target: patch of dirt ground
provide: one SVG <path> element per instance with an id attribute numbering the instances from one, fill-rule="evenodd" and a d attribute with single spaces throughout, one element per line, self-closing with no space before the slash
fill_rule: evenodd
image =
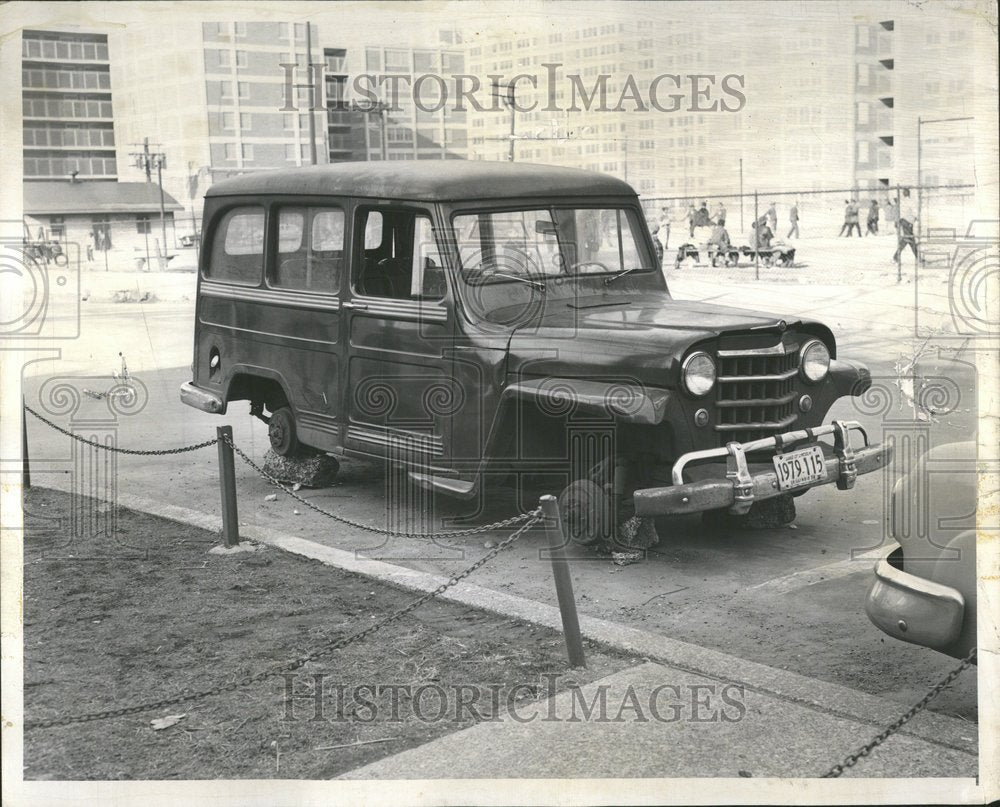
<path id="1" fill-rule="evenodd" d="M 134 511 L 104 509 L 95 501 L 36 487 L 25 500 L 24 703 L 26 720 L 43 720 L 124 707 L 214 687 L 293 660 L 397 610 L 420 596 L 272 548 L 233 555 L 207 554 L 217 534 Z M 372 635 L 294 672 L 217 695 L 126 716 L 51 728 L 36 728 L 25 733 L 24 772 L 25 779 L 100 779 L 328 778 L 487 719 L 502 719 L 508 705 L 611 674 L 638 661 L 589 647 L 587 670 L 569 670 L 560 633 L 449 603 L 432 601 Z M 108 524 L 94 536 L 72 538 L 74 505 Z M 183 719 L 156 731 L 151 721 L 182 714 Z"/>

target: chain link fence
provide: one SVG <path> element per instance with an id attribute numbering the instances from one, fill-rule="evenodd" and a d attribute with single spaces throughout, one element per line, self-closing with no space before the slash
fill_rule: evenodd
<path id="1" fill-rule="evenodd" d="M 664 270 L 669 278 L 721 279 L 732 282 L 767 281 L 816 284 L 887 285 L 908 279 L 931 264 L 915 258 L 923 245 L 944 241 L 959 242 L 977 219 L 973 184 L 927 184 L 791 191 L 758 191 L 694 197 L 641 197 L 653 235 L 664 245 Z M 905 251 L 897 258 L 900 235 L 900 217 L 919 223 L 915 229 L 915 250 L 904 244 Z M 725 234 L 718 229 L 722 221 Z"/>

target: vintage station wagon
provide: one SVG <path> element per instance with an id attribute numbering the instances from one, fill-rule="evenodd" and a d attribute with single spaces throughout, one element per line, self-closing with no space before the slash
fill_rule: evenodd
<path id="1" fill-rule="evenodd" d="M 887 449 L 871 445 L 858 423 L 823 421 L 835 399 L 865 392 L 871 379 L 864 365 L 839 358 L 831 329 L 814 320 L 674 299 L 668 291 L 636 193 L 628 184 L 608 176 L 566 168 L 522 164 L 448 161 L 419 163 L 355 163 L 256 173 L 218 183 L 206 194 L 194 344 L 193 380 L 181 388 L 182 401 L 208 412 L 224 414 L 232 401 L 248 400 L 251 413 L 268 422 L 272 450 L 283 456 L 312 451 L 390 460 L 403 466 L 418 486 L 464 498 L 481 494 L 489 478 L 558 474 L 572 538 L 587 545 L 605 540 L 623 512 L 629 517 L 707 511 L 743 514 L 833 481 L 841 490 L 890 461 Z"/>

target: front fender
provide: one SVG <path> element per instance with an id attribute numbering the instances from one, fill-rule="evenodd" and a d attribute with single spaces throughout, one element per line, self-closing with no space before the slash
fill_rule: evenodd
<path id="1" fill-rule="evenodd" d="M 829 376 L 837 398 L 847 396 L 860 396 L 870 388 L 872 383 L 870 371 L 866 365 L 857 361 L 842 359 L 831 360 Z"/>
<path id="2" fill-rule="evenodd" d="M 555 415 L 581 414 L 613 419 L 618 422 L 645 425 L 657 425 L 663 422 L 672 392 L 668 390 L 631 383 L 555 377 L 551 378 L 521 380 L 510 384 L 502 391 L 502 401 L 521 400 L 535 402 L 543 412 Z"/>

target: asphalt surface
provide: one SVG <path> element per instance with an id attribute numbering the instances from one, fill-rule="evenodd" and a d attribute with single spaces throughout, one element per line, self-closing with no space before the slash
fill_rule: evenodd
<path id="1" fill-rule="evenodd" d="M 644 562 L 620 568 L 603 559 L 582 556 L 572 569 L 580 613 L 675 638 L 835 684 L 910 704 L 955 664 L 949 657 L 889 639 L 870 624 L 862 609 L 876 549 L 883 544 L 887 481 L 874 473 L 846 493 L 827 486 L 800 498 L 794 528 L 728 534 L 706 532 L 697 517 L 662 521 L 661 540 Z M 891 396 L 888 407 L 874 412 L 844 400 L 829 415 L 861 420 L 877 439 L 888 429 L 925 425 L 934 443 L 970 439 L 976 434 L 975 368 L 938 347 L 954 345 L 948 339 L 927 342 L 914 319 L 913 284 L 881 289 L 774 284 L 721 288 L 716 284 L 686 275 L 673 280 L 674 295 L 775 310 L 816 316 L 831 325 L 839 337 L 841 355 L 866 362 Z M 128 304 L 83 303 L 80 338 L 59 343 L 60 357 L 28 365 L 25 382 L 26 401 L 37 408 L 60 378 L 77 396 L 53 417 L 62 424 L 108 421 L 108 403 L 81 392 L 106 390 L 123 351 L 133 375 L 149 393 L 143 406 L 111 423 L 118 446 L 163 450 L 213 437 L 217 426 L 230 423 L 237 444 L 259 462 L 267 449 L 266 428 L 239 405 L 224 419 L 182 406 L 176 390 L 189 374 L 193 305 L 190 301 Z M 118 491 L 208 513 L 220 510 L 216 449 L 160 457 L 117 456 L 114 466 L 91 465 L 85 450 L 28 416 L 33 483 L 109 497 Z M 453 574 L 486 552 L 485 543 L 502 539 L 503 533 L 438 541 L 396 540 L 386 543 L 326 519 L 279 493 L 277 501 L 267 502 L 270 485 L 237 459 L 240 520 L 427 572 Z M 301 493 L 319 506 L 360 522 L 386 525 L 386 470 L 378 463 L 345 461 L 336 487 Z M 475 574 L 478 585 L 554 605 L 550 564 L 539 555 L 545 538 L 533 533 Z M 950 378 L 959 394 L 952 408 L 923 424 L 899 380 L 899 369 L 921 351 L 919 373 Z M 964 674 L 932 707 L 944 713 L 974 720 L 976 713 L 976 677 Z M 534 502 L 518 502 L 510 490 L 491 491 L 472 523 L 485 523 L 511 515 Z M 437 498 L 435 523 L 416 517 L 411 525 L 417 531 L 463 526 L 468 504 Z M 947 294 L 940 287 L 936 298 L 922 298 L 937 314 L 946 309 Z"/>

